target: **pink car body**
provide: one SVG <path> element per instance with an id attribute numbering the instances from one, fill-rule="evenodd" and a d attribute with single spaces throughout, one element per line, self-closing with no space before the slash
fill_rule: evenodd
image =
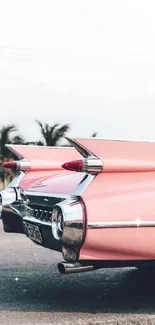
<path id="1" fill-rule="evenodd" d="M 15 163 L 19 173 L 6 189 L 1 192 L 2 213 L 1 217 L 4 225 L 4 231 L 25 233 L 31 240 L 45 247 L 62 252 L 64 262 L 58 264 L 58 268 L 61 273 L 81 272 L 109 266 L 129 266 L 154 265 L 155 257 L 155 143 L 149 142 L 143 142 L 112 140 L 106 140 L 94 138 L 84 139 L 68 139 L 74 147 L 66 148 L 23 146 L 8 146 L 20 159 Z M 39 217 L 39 213 L 44 214 L 47 213 L 46 220 Z"/>

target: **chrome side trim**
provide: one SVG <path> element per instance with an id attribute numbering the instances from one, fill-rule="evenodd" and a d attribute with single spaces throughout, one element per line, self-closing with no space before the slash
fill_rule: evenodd
<path id="1" fill-rule="evenodd" d="M 94 229 L 111 228 L 128 228 L 145 227 L 155 227 L 155 221 L 142 221 L 138 218 L 134 221 L 128 221 L 120 222 L 122 221 L 110 222 L 88 222 L 87 225 L 87 229 Z"/>

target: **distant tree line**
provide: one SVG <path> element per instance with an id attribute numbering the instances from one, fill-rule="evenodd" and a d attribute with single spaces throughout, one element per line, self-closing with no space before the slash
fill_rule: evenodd
<path id="1" fill-rule="evenodd" d="M 70 125 L 69 124 L 65 124 L 61 126 L 60 124 L 55 124 L 51 125 L 47 123 L 43 123 L 37 120 L 35 120 L 39 127 L 41 136 L 39 141 L 27 141 L 19 132 L 18 128 L 13 124 L 8 125 L 4 126 L 0 129 L 0 178 L 3 184 L 4 184 L 6 178 L 9 178 L 9 182 L 14 176 L 11 171 L 2 168 L 2 164 L 6 161 L 7 161 L 11 160 L 15 158 L 11 152 L 4 146 L 7 144 L 14 144 L 29 145 L 50 146 L 61 146 L 61 140 L 64 139 L 70 129 Z M 95 137 L 97 136 L 97 132 L 93 132 L 95 133 L 92 133 L 91 137 Z M 65 146 L 69 146 L 69 144 L 62 144 Z"/>

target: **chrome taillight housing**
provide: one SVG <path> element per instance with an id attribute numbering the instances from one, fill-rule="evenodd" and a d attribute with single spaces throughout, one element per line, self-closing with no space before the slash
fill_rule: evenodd
<path id="1" fill-rule="evenodd" d="M 51 217 L 52 231 L 54 238 L 61 241 L 64 248 L 67 249 L 67 248 L 72 250 L 78 251 L 82 245 L 85 236 L 86 226 L 86 218 L 85 207 L 83 202 L 81 198 L 76 197 L 72 197 L 68 199 L 67 199 L 62 202 L 59 203 L 54 206 Z"/>

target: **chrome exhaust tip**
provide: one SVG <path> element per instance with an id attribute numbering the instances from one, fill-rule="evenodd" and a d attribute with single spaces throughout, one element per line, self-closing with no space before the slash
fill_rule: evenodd
<path id="1" fill-rule="evenodd" d="M 96 269 L 96 266 L 92 265 L 83 265 L 79 263 L 71 264 L 73 263 L 61 262 L 63 263 L 58 263 L 58 269 L 61 274 L 65 274 L 80 273 L 85 272 L 92 271 Z"/>

